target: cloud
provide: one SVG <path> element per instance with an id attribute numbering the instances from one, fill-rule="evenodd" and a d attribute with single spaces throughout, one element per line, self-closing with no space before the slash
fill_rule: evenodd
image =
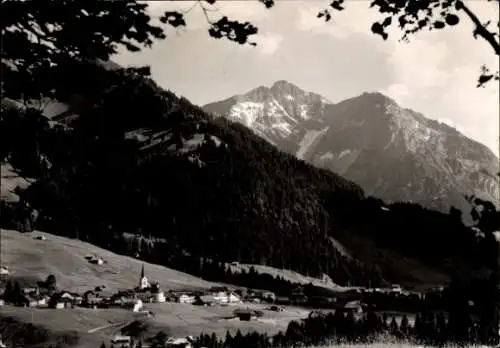
<path id="1" fill-rule="evenodd" d="M 399 83 L 394 83 L 389 86 L 386 91 L 381 91 L 382 93 L 387 95 L 389 96 L 398 102 L 401 102 L 402 99 L 403 101 L 405 97 L 409 96 L 409 90 L 407 86 L 403 84 Z"/>
<path id="2" fill-rule="evenodd" d="M 368 35 L 373 36 L 370 29 L 372 23 L 380 19 L 381 15 L 375 10 L 370 8 L 366 1 L 353 1 L 346 4 L 344 11 L 334 11 L 330 9 L 332 16 L 332 20 L 326 22 L 322 19 L 317 18 L 317 14 L 324 9 L 328 8 L 328 4 L 322 1 L 309 1 L 311 2 L 301 4 L 301 6 L 297 6 L 298 18 L 296 24 L 297 29 L 301 31 L 307 31 L 315 33 L 329 34 L 339 39 L 347 39 L 354 34 Z"/>
<path id="3" fill-rule="evenodd" d="M 116 61 L 132 64 L 151 64 L 154 78 L 164 86 L 201 104 L 226 98 L 258 86 L 272 83 L 276 79 L 287 79 L 306 89 L 319 93 L 331 100 L 338 101 L 368 91 L 378 90 L 394 98 L 400 105 L 422 113 L 427 117 L 448 123 L 467 135 L 485 144 L 498 154 L 498 137 L 499 91 L 498 84 L 490 83 L 486 89 L 476 89 L 476 83 L 481 65 L 485 64 L 494 69 L 499 66 L 498 57 L 484 40 L 472 38 L 473 25 L 468 18 L 461 15 L 462 22 L 456 26 L 433 32 L 423 31 L 412 36 L 409 44 L 397 42 L 402 34 L 395 24 L 386 42 L 370 31 L 371 24 L 384 17 L 366 1 L 348 1 L 343 12 L 332 11 L 333 19 L 326 23 L 315 16 L 329 4 L 325 0 L 277 1 L 275 7 L 269 10 L 258 1 L 217 1 L 209 15 L 213 21 L 225 14 L 232 19 L 251 22 L 258 27 L 259 33 L 251 38 L 258 46 L 239 45 L 223 40 L 212 40 L 207 33 L 209 25 L 201 8 L 197 6 L 186 14 L 187 29 L 167 29 L 168 39 L 155 44 L 152 49 L 133 54 L 125 53 Z M 193 1 L 161 2 L 149 2 L 151 14 L 157 18 L 164 10 L 188 11 L 193 5 Z M 498 18 L 498 7 L 485 1 L 468 1 L 467 3 L 483 22 Z"/>
<path id="4" fill-rule="evenodd" d="M 257 46 L 264 55 L 273 55 L 278 49 L 280 45 L 283 40 L 283 36 L 276 34 L 268 33 L 263 35 L 259 35 L 255 40 L 257 44 Z"/>

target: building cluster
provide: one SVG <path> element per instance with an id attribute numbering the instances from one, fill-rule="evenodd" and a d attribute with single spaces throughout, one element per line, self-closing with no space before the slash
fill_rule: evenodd
<path id="1" fill-rule="evenodd" d="M 226 287 L 214 287 L 208 290 L 196 291 L 170 290 L 166 292 L 162 290 L 158 281 L 150 282 L 145 273 L 143 264 L 141 271 L 138 286 L 133 289 L 121 290 L 111 294 L 106 290 L 106 286 L 99 286 L 81 293 L 50 290 L 38 284 L 20 280 L 16 286 L 19 293 L 14 296 L 11 294 L 6 296 L 6 289 L 0 290 L 0 306 L 7 302 L 14 305 L 26 307 L 52 308 L 56 309 L 73 308 L 77 306 L 91 308 L 109 308 L 114 307 L 130 309 L 135 312 L 143 312 L 143 304 L 150 303 L 176 302 L 185 304 L 210 306 L 215 305 L 223 306 L 235 304 L 240 304 L 244 301 L 259 302 L 264 301 L 273 302 L 277 299 L 273 292 L 265 291 L 255 291 L 231 290 Z M 11 283 L 11 291 L 13 287 Z"/>

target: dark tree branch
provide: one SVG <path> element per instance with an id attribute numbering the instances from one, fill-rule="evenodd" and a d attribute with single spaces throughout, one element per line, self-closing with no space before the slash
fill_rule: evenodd
<path id="1" fill-rule="evenodd" d="M 455 7 L 459 10 L 463 10 L 468 16 L 476 26 L 476 28 L 474 31 L 474 36 L 478 35 L 482 37 L 491 45 L 494 50 L 496 55 L 500 55 L 500 44 L 495 38 L 494 33 L 488 31 L 484 25 L 480 21 L 476 15 L 462 2 L 464 1 L 458 0 Z"/>

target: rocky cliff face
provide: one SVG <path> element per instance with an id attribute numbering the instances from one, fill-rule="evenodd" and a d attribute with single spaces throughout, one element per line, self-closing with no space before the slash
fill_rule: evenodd
<path id="1" fill-rule="evenodd" d="M 474 194 L 495 202 L 499 202 L 499 160 L 487 147 L 466 137 L 453 128 L 425 117 L 420 113 L 400 107 L 395 101 L 379 93 L 368 93 L 334 104 L 317 94 L 306 92 L 286 81 L 279 81 L 270 87 L 259 87 L 243 95 L 235 96 L 223 101 L 206 105 L 204 110 L 221 115 L 245 125 L 277 147 L 319 167 L 326 168 L 360 184 L 366 193 L 390 201 L 409 201 L 447 212 L 452 205 L 467 213 L 471 209 L 463 195 Z"/>

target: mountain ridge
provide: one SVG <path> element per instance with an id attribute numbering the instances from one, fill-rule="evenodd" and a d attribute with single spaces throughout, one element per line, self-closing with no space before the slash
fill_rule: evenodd
<path id="1" fill-rule="evenodd" d="M 449 125 L 425 117 L 422 113 L 401 107 L 391 98 L 379 92 L 366 92 L 335 104 L 315 93 L 302 91 L 298 86 L 280 79 L 269 87 L 260 86 L 243 95 L 226 98 L 223 103 L 214 102 L 203 106 L 206 111 L 227 117 L 231 120 L 242 123 L 283 151 L 287 152 L 318 167 L 331 170 L 359 184 L 369 194 L 390 201 L 403 201 L 416 202 L 446 212 L 453 206 L 468 213 L 469 205 L 464 196 L 473 194 L 497 203 L 500 193 L 498 187 L 498 159 L 490 149 L 476 140 L 471 139 Z M 275 127 L 288 130 L 285 132 L 274 132 Z M 395 171 L 405 174 L 395 176 Z M 302 109 L 306 111 L 305 116 L 301 114 Z M 254 94 L 259 90 L 258 99 Z"/>

